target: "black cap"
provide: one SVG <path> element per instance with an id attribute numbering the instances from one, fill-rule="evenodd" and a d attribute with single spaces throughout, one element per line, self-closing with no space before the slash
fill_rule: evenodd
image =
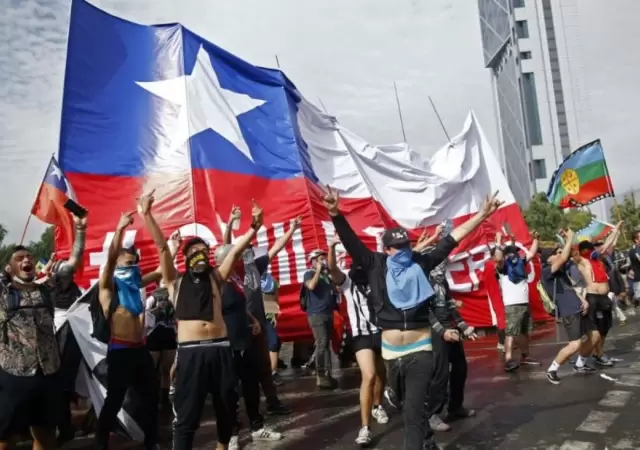
<path id="1" fill-rule="evenodd" d="M 409 245 L 411 241 L 410 240 L 408 233 L 404 228 L 399 227 L 386 230 L 385 231 L 382 237 L 382 241 L 383 247 L 399 247 Z"/>
<path id="2" fill-rule="evenodd" d="M 506 245 L 503 250 L 503 254 L 519 254 L 520 250 L 521 249 L 517 246 L 512 244 L 510 245 Z"/>
<path id="3" fill-rule="evenodd" d="M 540 252 L 541 259 L 543 263 L 545 262 L 558 251 L 559 247 L 555 246 L 556 247 L 546 247 L 541 249 Z"/>

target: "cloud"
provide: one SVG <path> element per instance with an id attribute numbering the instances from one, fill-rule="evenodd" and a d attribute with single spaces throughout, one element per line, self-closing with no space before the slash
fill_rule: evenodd
<path id="1" fill-rule="evenodd" d="M 329 111 L 339 117 L 342 123 L 373 143 L 393 143 L 403 140 L 392 83 L 397 82 L 408 141 L 413 146 L 429 154 L 447 141 L 428 101 L 431 94 L 451 135 L 460 130 L 469 108 L 474 108 L 492 143 L 497 143 L 489 75 L 483 66 L 476 2 L 390 0 L 367 0 L 308 2 L 293 0 L 237 0 L 233 1 L 191 0 L 185 3 L 172 0 L 96 0 L 91 3 L 118 16 L 141 23 L 180 22 L 197 33 L 255 64 L 274 67 L 277 53 L 283 69 L 308 99 L 315 102 L 320 97 Z M 57 151 L 69 10 L 69 2 L 64 0 L 12 1 L 0 17 L 0 37 L 9 44 L 0 48 L 0 179 L 11 199 L 1 219 L 9 230 L 11 239 L 18 239 L 51 152 Z M 29 236 L 35 238 L 43 227 L 31 226 Z"/>

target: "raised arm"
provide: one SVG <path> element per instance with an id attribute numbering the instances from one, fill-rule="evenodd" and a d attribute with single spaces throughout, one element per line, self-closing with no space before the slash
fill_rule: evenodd
<path id="1" fill-rule="evenodd" d="M 425 229 L 419 238 L 416 244 L 413 248 L 414 252 L 420 253 L 435 243 L 440 239 L 443 229 L 442 225 L 438 225 L 433 235 L 430 236 Z"/>
<path id="2" fill-rule="evenodd" d="M 327 187 L 328 192 L 324 198 L 323 202 L 328 211 L 334 225 L 337 234 L 346 250 L 350 255 L 354 262 L 360 265 L 366 270 L 372 269 L 374 260 L 375 253 L 366 247 L 353 230 L 343 215 L 341 215 L 338 208 L 339 204 L 339 196 L 338 191 L 330 187 Z"/>
<path id="3" fill-rule="evenodd" d="M 167 286 L 172 286 L 176 280 L 177 276 L 173 262 L 173 258 L 166 239 L 163 234 L 157 222 L 153 216 L 151 211 L 154 200 L 153 191 L 148 194 L 144 195 L 139 199 L 138 206 L 138 212 L 143 218 L 147 229 L 156 246 L 158 253 L 162 278 Z"/>
<path id="4" fill-rule="evenodd" d="M 75 227 L 75 236 L 69 260 L 66 263 L 72 266 L 74 271 L 77 271 L 83 261 L 83 255 L 85 247 L 85 242 L 87 221 L 87 217 L 80 218 L 73 215 L 73 219 Z"/>
<path id="5" fill-rule="evenodd" d="M 171 257 L 175 267 L 175 258 L 180 247 L 181 241 L 181 236 L 179 230 L 176 230 L 170 237 L 167 244 L 168 244 Z M 159 266 L 152 272 L 143 275 L 142 280 L 142 287 L 145 287 L 153 283 L 159 283 L 162 279 L 162 269 L 161 265 L 157 265 Z"/>
<path id="6" fill-rule="evenodd" d="M 532 234 L 533 239 L 531 247 L 530 247 L 526 253 L 526 261 L 528 262 L 532 260 L 538 252 L 539 244 L 539 233 L 534 231 Z"/>
<path id="7" fill-rule="evenodd" d="M 330 243 L 329 247 L 329 251 L 327 257 L 327 262 L 331 277 L 335 284 L 339 286 L 343 284 L 345 280 L 346 276 L 340 269 L 337 264 L 336 247 L 340 242 L 339 238 L 336 234 Z"/>
<path id="8" fill-rule="evenodd" d="M 102 307 L 107 315 L 110 304 L 113 286 L 113 276 L 116 266 L 117 260 L 122 246 L 123 230 L 133 223 L 133 212 L 122 213 L 116 228 L 115 232 L 107 253 L 107 259 L 100 275 L 99 282 L 99 299 Z"/>
<path id="9" fill-rule="evenodd" d="M 601 250 L 603 254 L 609 254 L 613 250 L 618 239 L 620 234 L 623 223 L 623 221 L 620 221 L 606 239 Z"/>
<path id="10" fill-rule="evenodd" d="M 258 229 L 263 225 L 263 211 L 253 199 L 252 218 L 252 222 L 249 230 L 237 240 L 223 261 L 219 262 L 217 270 L 222 280 L 226 281 L 233 271 L 235 265 L 241 257 L 244 250 L 252 241 L 255 237 Z"/>
<path id="11" fill-rule="evenodd" d="M 280 237 L 268 251 L 269 262 L 283 249 L 290 240 L 297 229 L 299 229 L 302 221 L 302 217 L 298 216 L 292 221 L 289 229 L 284 235 Z"/>
<path id="12" fill-rule="evenodd" d="M 231 211 L 228 221 L 227 220 L 226 228 L 223 235 L 223 244 L 232 244 L 232 233 L 233 227 L 235 222 L 240 220 L 241 216 L 241 211 L 239 207 L 233 204 Z"/>
<path id="13" fill-rule="evenodd" d="M 480 209 L 476 214 L 464 223 L 453 229 L 450 235 L 455 241 L 459 243 L 480 225 L 485 220 L 499 209 L 503 202 L 497 199 L 498 191 L 497 191 L 491 196 L 487 196 Z"/>
<path id="14" fill-rule="evenodd" d="M 569 259 L 571 255 L 572 248 L 574 237 L 574 233 L 572 229 L 568 229 L 561 232 L 561 236 L 562 236 L 565 242 L 561 253 L 558 258 L 554 258 L 551 264 L 551 272 L 554 273 L 563 268 L 566 263 Z"/>

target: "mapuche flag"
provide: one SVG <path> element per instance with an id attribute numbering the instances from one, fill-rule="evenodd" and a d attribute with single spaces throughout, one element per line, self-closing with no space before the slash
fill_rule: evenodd
<path id="1" fill-rule="evenodd" d="M 575 233 L 575 238 L 574 242 L 577 243 L 586 240 L 593 242 L 603 241 L 615 228 L 614 226 L 605 222 L 600 221 L 596 219 L 592 219 L 592 221 L 585 227 L 581 229 Z"/>
<path id="2" fill-rule="evenodd" d="M 584 206 L 607 197 L 613 197 L 614 193 L 600 140 L 598 139 L 583 146 L 571 153 L 561 164 L 552 177 L 547 194 L 549 202 L 562 208 Z"/>

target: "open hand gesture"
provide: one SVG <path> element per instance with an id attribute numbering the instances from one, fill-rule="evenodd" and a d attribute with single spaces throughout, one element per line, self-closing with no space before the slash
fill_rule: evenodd
<path id="1" fill-rule="evenodd" d="M 263 209 L 259 206 L 255 200 L 256 199 L 252 199 L 252 225 L 251 225 L 255 230 L 259 229 L 262 225 L 264 220 L 263 213 Z"/>
<path id="2" fill-rule="evenodd" d="M 116 227 L 118 231 L 122 231 L 123 230 L 132 224 L 133 224 L 133 216 L 134 212 L 132 210 L 131 212 L 127 212 L 123 213 L 122 214 Z"/>
<path id="3" fill-rule="evenodd" d="M 153 195 L 155 191 L 155 189 L 148 193 L 142 196 L 138 200 L 138 204 L 137 208 L 140 215 L 145 215 L 149 213 L 153 204 L 154 200 L 155 200 Z"/>
<path id="4" fill-rule="evenodd" d="M 498 195 L 499 191 L 496 191 L 493 195 L 487 196 L 482 205 L 480 209 L 481 214 L 486 218 L 490 216 L 494 213 L 501 207 L 504 202 L 498 199 Z"/>
<path id="5" fill-rule="evenodd" d="M 327 186 L 327 192 L 323 200 L 323 202 L 329 213 L 329 214 L 333 216 L 338 215 L 339 194 L 338 191 L 330 186 Z"/>

